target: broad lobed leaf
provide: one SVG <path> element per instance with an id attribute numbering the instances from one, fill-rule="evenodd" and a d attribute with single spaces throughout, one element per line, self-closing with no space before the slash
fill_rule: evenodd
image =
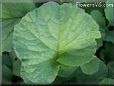
<path id="1" fill-rule="evenodd" d="M 17 56 L 22 63 L 21 70 L 21 76 L 27 84 L 30 80 L 30 82 L 40 84 L 45 84 L 50 83 L 54 81 L 58 73 L 60 64 L 61 65 L 76 66 L 79 66 L 86 63 L 87 62 L 92 58 L 95 53 L 97 48 L 97 44 L 96 39 L 99 39 L 101 36 L 99 31 L 99 27 L 96 23 L 92 18 L 92 17 L 85 13 L 82 9 L 75 6 L 71 4 L 64 3 L 63 5 L 60 5 L 54 2 L 49 2 L 45 4 L 44 4 L 40 7 L 26 14 L 22 19 L 15 27 L 13 37 L 14 49 L 16 53 Z"/>

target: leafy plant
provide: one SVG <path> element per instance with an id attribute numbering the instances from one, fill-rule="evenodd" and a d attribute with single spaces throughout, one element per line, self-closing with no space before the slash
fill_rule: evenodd
<path id="1" fill-rule="evenodd" d="M 114 47 L 113 34 L 113 29 L 110 30 L 110 28 L 113 28 L 113 20 L 111 16 L 112 14 L 112 8 L 110 7 L 103 8 L 101 12 L 100 12 L 99 8 L 94 8 L 96 9 L 90 8 L 91 9 L 81 8 L 75 5 L 74 6 L 74 1 L 69 1 L 69 3 L 64 3 L 64 0 L 59 3 L 55 2 L 49 2 L 41 4 L 33 2 L 29 3 L 3 3 L 2 12 L 2 43 L 3 71 L 4 71 L 2 84 L 11 84 L 15 82 L 15 79 L 17 84 L 74 84 L 81 84 L 79 83 L 88 84 L 113 84 L 114 77 L 113 76 L 113 67 L 112 69 L 114 58 L 113 51 Z M 106 1 L 112 3 L 112 1 Z M 11 8 L 9 11 L 9 6 Z"/>

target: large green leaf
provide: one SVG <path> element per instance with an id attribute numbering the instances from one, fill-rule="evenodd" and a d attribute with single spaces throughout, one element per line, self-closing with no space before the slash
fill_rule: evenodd
<path id="1" fill-rule="evenodd" d="M 87 63 L 81 66 L 81 70 L 85 73 L 91 75 L 97 72 L 99 68 L 100 60 L 96 57 L 95 57 L 91 59 L 90 62 Z"/>
<path id="2" fill-rule="evenodd" d="M 31 10 L 35 8 L 35 7 L 34 3 L 30 2 L 32 3 L 3 3 L 2 6 L 2 52 L 7 51 L 8 51 L 8 52 L 12 50 L 12 45 L 13 47 L 12 42 L 12 35 L 14 28 L 15 24 L 17 24 L 24 15 Z"/>
<path id="3" fill-rule="evenodd" d="M 112 5 L 106 7 L 105 12 L 106 18 L 108 19 L 109 23 L 109 24 L 114 26 L 114 0 L 107 0 L 107 2 L 105 3 L 110 4 Z"/>
<path id="4" fill-rule="evenodd" d="M 28 80 L 32 81 L 34 83 L 39 83 L 43 84 L 52 82 L 56 77 L 58 70 L 58 66 L 57 62 L 58 62 L 65 65 L 74 66 L 78 66 L 83 64 L 87 62 L 92 58 L 96 51 L 97 47 L 96 39 L 98 39 L 101 37 L 98 26 L 92 18 L 81 9 L 75 6 L 75 5 L 64 3 L 66 4 L 60 5 L 54 2 L 50 2 L 45 4 L 31 12 L 30 12 L 24 17 L 22 19 L 19 24 L 16 25 L 14 30 L 13 39 L 14 45 L 14 49 L 18 58 L 21 60 L 22 64 L 22 69 L 21 76 L 25 81 L 28 76 Z M 48 71 L 44 71 L 47 67 L 48 65 L 48 70 L 46 69 Z M 34 72 L 29 72 L 27 75 L 27 71 L 32 71 Z M 56 64 L 51 63 L 53 60 Z M 52 72 L 51 74 L 48 72 Z M 41 77 L 43 76 L 44 78 Z M 49 78 L 52 77 L 54 78 Z"/>

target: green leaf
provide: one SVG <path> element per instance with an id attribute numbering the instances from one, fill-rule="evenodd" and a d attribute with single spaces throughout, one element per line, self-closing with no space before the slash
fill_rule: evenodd
<path id="1" fill-rule="evenodd" d="M 8 52 L 10 53 L 10 57 L 12 61 L 12 68 L 13 66 L 12 70 L 13 68 L 13 74 L 20 77 L 20 72 L 21 66 L 21 62 L 17 57 L 14 51 L 10 51 L 12 52 Z"/>
<path id="2" fill-rule="evenodd" d="M 26 13 L 34 9 L 35 8 L 35 4 L 31 2 L 32 3 L 26 3 L 22 2 L 24 3 L 3 3 L 2 6 L 2 16 L 3 14 L 2 19 L 12 19 L 17 18 L 15 19 L 23 17 Z M 10 8 L 10 9 L 9 10 L 9 8 Z"/>
<path id="3" fill-rule="evenodd" d="M 114 61 L 112 61 L 108 63 L 107 68 L 108 66 L 109 77 L 114 79 Z"/>
<path id="4" fill-rule="evenodd" d="M 6 51 L 9 52 L 11 51 L 13 46 L 12 41 L 12 35 L 14 28 L 15 24 L 17 24 L 24 15 L 28 12 L 35 8 L 35 6 L 32 2 L 30 3 L 3 3 L 2 6 L 2 52 Z"/>
<path id="5" fill-rule="evenodd" d="M 82 42 L 80 42 L 79 46 L 81 49 L 72 49 L 71 47 L 72 50 L 66 52 L 61 55 L 60 58 L 59 57 L 57 61 L 61 63 L 62 64 L 72 66 L 78 66 L 82 65 L 86 63 L 92 58 L 93 58 L 93 53 L 94 55 L 97 46 L 95 45 L 89 46 L 87 45 L 88 47 L 82 48 L 81 47 L 84 45 L 85 47 L 86 45 L 85 43 L 85 45 L 82 43 L 87 42 L 87 41 L 86 41 Z M 88 43 L 86 44 L 88 44 L 91 42 L 88 41 Z M 92 44 L 96 44 L 94 43 L 96 42 L 92 43 Z M 82 40 L 81 38 L 80 40 Z M 73 43 L 72 45 L 74 45 Z"/>
<path id="6" fill-rule="evenodd" d="M 105 3 L 109 4 L 113 4 L 111 5 L 106 7 L 105 9 L 105 13 L 107 20 L 108 18 L 109 24 L 114 26 L 114 0 L 107 0 L 107 2 Z"/>
<path id="7" fill-rule="evenodd" d="M 107 67 L 104 63 L 104 62 L 100 60 L 100 63 L 99 70 L 95 73 L 91 75 L 89 75 L 85 73 L 82 72 L 80 67 L 78 68 L 74 74 L 74 78 L 71 79 L 71 85 L 72 83 L 76 83 L 79 84 L 77 83 L 81 84 L 79 83 L 88 84 L 98 84 L 99 82 L 100 81 L 106 77 L 108 73 L 108 71 Z"/>
<path id="8" fill-rule="evenodd" d="M 99 30 L 99 28 L 95 21 L 87 14 L 81 9 L 77 7 L 74 5 L 65 3 L 62 5 L 60 5 L 54 2 L 49 2 L 34 10 L 30 12 L 24 17 L 22 19 L 19 24 L 16 25 L 14 31 L 13 37 L 14 49 L 18 58 L 19 58 L 22 63 L 23 69 L 22 67 L 23 72 L 21 72 L 21 75 L 24 80 L 29 80 L 33 82 L 33 83 L 37 83 L 41 84 L 50 83 L 56 78 L 58 70 L 58 65 L 65 64 L 65 65 L 74 66 L 78 66 L 85 63 L 92 58 L 96 51 L 97 47 L 96 39 L 99 39 L 101 36 Z M 53 61 L 56 63 L 62 63 L 60 64 L 52 64 L 51 62 Z M 48 70 L 44 71 L 47 66 L 48 65 Z M 34 72 L 29 72 L 29 74 L 27 74 L 27 70 L 28 72 L 29 70 Z M 49 65 L 46 63 L 50 61 Z M 53 77 L 54 78 L 49 78 L 49 77 Z M 51 74 L 49 73 L 51 70 Z M 46 64 L 47 64 L 47 65 L 43 65 Z M 35 71 L 38 70 L 40 71 Z M 44 78 L 41 77 L 43 76 Z"/>
<path id="9" fill-rule="evenodd" d="M 6 85 L 11 84 L 12 77 L 12 73 L 11 69 L 7 66 L 3 64 L 2 67 L 2 84 L 8 84 Z"/>
<path id="10" fill-rule="evenodd" d="M 77 68 L 78 67 L 73 67 L 65 66 L 61 66 L 59 71 L 58 76 L 65 77 L 69 77 L 72 73 L 73 75 L 73 73 Z"/>
<path id="11" fill-rule="evenodd" d="M 91 10 L 90 14 L 96 22 L 98 25 L 99 23 L 99 27 L 102 37 L 102 39 L 99 39 L 97 43 L 98 43 L 98 47 L 101 47 L 102 45 L 103 40 L 105 36 L 105 28 L 106 24 L 105 17 L 103 16 L 103 12 L 101 12 L 101 11 L 97 9 L 92 11 Z"/>
<path id="12" fill-rule="evenodd" d="M 91 59 L 90 62 L 87 63 L 81 66 L 81 70 L 86 74 L 91 75 L 97 72 L 99 68 L 100 60 L 96 57 L 95 57 Z"/>
<path id="13" fill-rule="evenodd" d="M 44 84 L 48 84 L 54 81 L 56 76 L 57 76 L 57 75 L 59 68 L 59 66 L 55 63 L 57 62 L 53 62 L 52 59 L 51 60 L 47 60 L 43 62 L 36 64 L 32 65 L 22 66 L 21 71 L 21 75 L 22 77 L 25 81 L 25 83 L 29 83 L 28 82 L 28 80 L 32 82 L 33 83 Z M 27 82 L 26 81 L 27 79 Z"/>
<path id="14" fill-rule="evenodd" d="M 12 66 L 11 59 L 9 55 L 10 54 L 5 52 L 3 53 L 2 54 L 2 64 L 3 64 L 11 68 Z"/>
<path id="15" fill-rule="evenodd" d="M 19 59 L 17 59 L 17 60 L 13 62 L 13 74 L 20 77 L 20 73 L 21 63 Z"/>
<path id="16" fill-rule="evenodd" d="M 11 60 L 9 54 L 10 53 L 5 52 L 3 53 L 2 54 L 2 70 L 1 69 L 0 71 L 2 71 L 2 80 L 2 84 L 11 84 L 12 76 L 13 75 L 12 72 L 12 65 Z"/>
<path id="17" fill-rule="evenodd" d="M 110 42 L 106 42 L 104 45 L 104 49 L 102 49 L 101 54 L 101 56 L 100 56 L 102 60 L 104 60 L 105 63 L 109 63 L 110 61 L 114 61 L 114 44 Z"/>
<path id="18" fill-rule="evenodd" d="M 109 78 L 105 78 L 98 84 L 103 85 L 114 85 L 114 79 Z"/>
<path id="19" fill-rule="evenodd" d="M 19 19 L 12 19 L 8 20 L 3 20 L 2 25 L 2 52 L 7 51 L 8 51 L 8 52 L 12 50 L 13 46 L 12 41 L 13 32 L 14 28 L 14 25 L 18 23 L 19 21 Z"/>
<path id="20" fill-rule="evenodd" d="M 112 31 L 107 30 L 106 29 L 105 34 L 104 40 L 110 42 L 114 43 L 114 30 Z"/>
<path id="21" fill-rule="evenodd" d="M 105 19 L 102 13 L 98 10 L 92 10 L 94 11 L 90 11 L 92 12 L 90 13 L 93 18 L 101 27 L 105 27 L 106 24 Z"/>

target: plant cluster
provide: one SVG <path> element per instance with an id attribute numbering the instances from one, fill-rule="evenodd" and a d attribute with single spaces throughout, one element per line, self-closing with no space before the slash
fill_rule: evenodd
<path id="1" fill-rule="evenodd" d="M 114 26 L 114 15 L 113 11 L 114 11 L 113 7 L 107 6 L 109 7 L 80 7 L 75 5 L 75 2 L 71 1 L 65 3 L 63 2 L 59 3 L 51 1 L 52 2 L 38 3 L 33 2 L 29 3 L 2 3 L 2 63 L 3 77 L 2 84 L 60 84 L 114 84 Z M 114 2 L 113 0 L 108 0 L 102 3 L 104 4 L 111 3 L 113 4 Z"/>

